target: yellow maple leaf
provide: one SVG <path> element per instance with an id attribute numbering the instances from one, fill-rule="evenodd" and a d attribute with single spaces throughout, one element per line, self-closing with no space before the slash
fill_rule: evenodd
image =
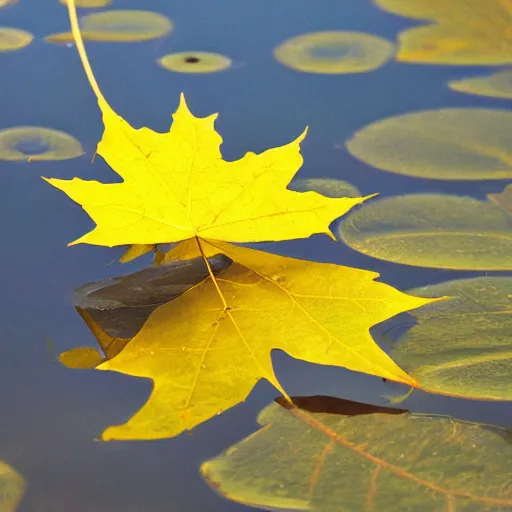
<path id="1" fill-rule="evenodd" d="M 293 357 L 314 363 L 342 367 L 388 378 L 416 386 L 416 381 L 399 368 L 374 342 L 369 332 L 371 326 L 404 311 L 424 305 L 432 300 L 407 295 L 383 283 L 375 282 L 376 273 L 342 266 L 294 259 L 222 243 L 197 242 L 193 240 L 180 244 L 167 260 L 223 253 L 236 262 L 213 279 L 207 278 L 176 299 L 156 309 L 141 329 L 117 355 L 96 367 L 100 370 L 109 370 L 152 379 L 154 384 L 151 395 L 146 403 L 126 424 L 107 428 L 102 439 L 152 439 L 172 437 L 192 428 L 244 400 L 258 381 L 264 378 L 286 395 L 274 373 L 271 358 L 272 348 L 281 349 Z M 70 360 L 77 360 L 82 355 L 79 348 L 66 354 Z"/>
<path id="2" fill-rule="evenodd" d="M 250 153 L 238 162 L 225 162 L 218 151 L 221 139 L 213 128 L 214 115 L 201 120 L 191 115 L 182 99 L 169 134 L 158 134 L 146 128 L 135 130 L 109 108 L 93 76 L 79 32 L 73 0 L 68 0 L 72 29 L 83 64 L 104 116 L 105 132 L 97 150 L 124 179 L 122 184 L 104 184 L 79 180 L 47 180 L 84 206 L 98 226 L 77 241 L 103 245 L 144 244 L 133 252 L 139 254 L 159 243 L 181 241 L 163 260 L 203 257 L 210 276 L 175 300 L 156 309 L 139 332 L 117 355 L 96 367 L 153 379 L 155 387 L 147 404 L 124 426 L 108 428 L 103 439 L 148 439 L 175 436 L 245 399 L 256 382 L 264 377 L 286 396 L 273 371 L 270 355 L 272 348 L 281 348 L 294 357 L 317 363 L 344 367 L 416 386 L 417 382 L 405 373 L 373 342 L 368 328 L 401 312 L 424 305 L 432 299 L 415 298 L 374 280 L 378 274 L 341 266 L 296 260 L 233 246 L 223 240 L 242 242 L 306 237 L 314 233 L 329 233 L 329 222 L 366 198 L 328 198 L 314 192 L 300 193 L 285 189 L 302 162 L 298 145 L 304 134 L 292 143 L 257 155 Z M 216 278 L 207 259 L 220 252 L 235 262 Z M 97 363 L 97 355 L 81 351 L 79 365 Z M 74 363 L 74 354 L 67 354 L 66 361 Z"/>
<path id="3" fill-rule="evenodd" d="M 366 198 L 329 198 L 315 192 L 295 192 L 286 188 L 302 164 L 299 145 L 306 133 L 284 146 L 270 149 L 260 154 L 248 153 L 240 160 L 229 162 L 223 160 L 220 150 L 222 138 L 214 129 L 215 114 L 201 119 L 191 114 L 182 95 L 169 133 L 158 133 L 148 128 L 135 129 L 112 110 L 100 91 L 87 58 L 78 27 L 73 4 L 69 2 L 72 30 L 84 67 L 101 109 L 105 130 L 96 152 L 124 179 L 122 183 L 103 184 L 96 181 L 45 179 L 82 206 L 96 223 L 96 227 L 73 243 L 86 243 L 106 246 L 167 243 L 198 237 L 222 241 L 251 242 L 304 238 L 316 233 L 326 233 L 333 237 L 328 224 Z"/>

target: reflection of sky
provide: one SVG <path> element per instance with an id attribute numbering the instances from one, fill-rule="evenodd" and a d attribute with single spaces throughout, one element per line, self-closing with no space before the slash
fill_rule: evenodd
<path id="1" fill-rule="evenodd" d="M 0 162 L 0 227 L 2 234 L 3 302 L 0 311 L 1 352 L 0 357 L 0 405 L 4 420 L 0 425 L 0 454 L 28 478 L 29 490 L 24 510 L 78 511 L 236 511 L 244 508 L 221 500 L 199 481 L 198 468 L 200 461 L 215 455 L 254 430 L 256 413 L 276 395 L 268 384 L 260 383 L 248 402 L 177 439 L 150 443 L 91 443 L 106 425 L 121 423 L 142 404 L 149 391 L 148 382 L 113 373 L 72 371 L 59 367 L 45 347 L 45 337 L 52 339 L 56 352 L 91 343 L 91 336 L 69 302 L 70 290 L 89 281 L 140 268 L 144 262 L 110 266 L 122 250 L 80 246 L 67 249 L 66 244 L 91 228 L 91 222 L 79 207 L 38 178 L 42 175 L 64 178 L 117 179 L 99 157 L 92 167 L 89 162 L 101 132 L 100 116 L 74 49 L 43 43 L 43 35 L 67 29 L 66 10 L 56 2 L 21 1 L 17 6 L 0 11 L 0 23 L 30 30 L 38 37 L 26 50 L 0 55 L 2 82 L 0 101 L 0 128 L 26 124 L 38 124 L 69 132 L 81 141 L 88 156 L 76 160 L 28 164 Z M 225 140 L 223 151 L 226 159 L 238 159 L 246 150 L 258 151 L 290 141 L 309 124 L 310 132 L 302 147 L 305 161 L 299 177 L 334 177 L 350 181 L 366 194 L 378 191 L 383 195 L 425 192 L 470 194 L 482 198 L 486 193 L 501 191 L 503 183 L 451 183 L 414 179 L 373 170 L 336 147 L 356 130 L 377 119 L 416 110 L 446 106 L 507 106 L 506 102 L 455 93 L 446 87 L 446 82 L 472 73 L 476 69 L 390 64 L 372 73 L 332 76 L 297 73 L 273 61 L 272 49 L 287 38 L 306 32 L 322 30 L 359 30 L 390 38 L 411 22 L 382 12 L 360 0 L 316 2 L 254 2 L 195 0 L 169 2 L 154 0 L 144 5 L 172 17 L 175 24 L 174 34 L 160 41 L 131 44 L 88 44 L 91 59 L 104 94 L 124 117 L 136 126 L 147 125 L 160 131 L 167 128 L 182 90 L 193 112 L 201 116 L 220 111 L 217 127 Z M 402 289 L 477 274 L 423 269 L 378 261 L 361 255 L 320 235 L 307 240 L 262 245 L 265 249 L 289 255 L 368 268 L 382 273 L 381 279 Z M 278 354 L 277 371 L 290 394 L 325 394 L 381 403 L 380 395 L 396 393 L 396 386 L 338 369 L 315 367 Z M 417 394 L 405 403 L 407 407 L 492 422 L 512 423 L 511 411 L 500 404 L 466 402 Z M 154 61 L 166 53 L 200 49 L 228 55 L 238 65 L 230 71 L 209 75 L 173 74 L 158 67 Z M 134 0 L 117 0 L 116 8 L 137 8 L 143 4 Z"/>

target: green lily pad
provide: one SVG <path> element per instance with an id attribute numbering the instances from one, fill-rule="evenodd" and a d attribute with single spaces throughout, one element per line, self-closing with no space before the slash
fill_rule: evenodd
<path id="1" fill-rule="evenodd" d="M 32 41 L 34 37 L 32 33 L 20 29 L 9 27 L 0 27 L 0 52 L 7 52 L 19 50 L 29 45 Z"/>
<path id="2" fill-rule="evenodd" d="M 419 381 L 422 389 L 431 392 L 476 399 L 495 400 L 512 400 L 512 277 L 485 277 L 457 280 L 409 290 L 411 294 L 428 298 L 448 296 L 447 300 L 432 303 L 410 312 L 419 322 L 398 339 L 392 352 L 393 359 L 404 369 Z"/>
<path id="3" fill-rule="evenodd" d="M 425 21 L 425 25 L 404 30 L 399 35 L 399 49 L 396 60 L 429 64 L 472 65 L 496 65 L 512 63 L 512 45 L 510 33 L 512 10 L 509 0 L 373 0 L 376 5 L 395 14 Z"/>
<path id="4" fill-rule="evenodd" d="M 170 19 L 156 12 L 141 10 L 123 10 L 119 9 L 89 14 L 81 18 L 81 32 L 84 39 L 92 41 L 109 42 L 127 42 L 144 41 L 162 37 L 171 32 L 173 25 Z M 62 43 L 73 42 L 73 37 L 71 33 L 65 32 L 48 35 L 44 39 L 49 42 Z"/>
<path id="5" fill-rule="evenodd" d="M 159 65 L 165 69 L 176 72 L 189 73 L 209 73 L 221 71 L 228 69 L 232 63 L 231 59 L 225 56 L 220 54 L 201 51 L 189 51 L 185 52 L 173 53 L 164 56 L 157 61 Z"/>
<path id="6" fill-rule="evenodd" d="M 81 156 L 84 152 L 82 147 L 79 141 L 70 135 L 64 132 L 44 127 L 32 126 L 19 126 L 10 128 L 4 130 L 0 130 L 0 160 L 9 160 L 13 161 L 20 160 L 30 161 L 43 160 L 62 160 L 74 158 Z"/>
<path id="7" fill-rule="evenodd" d="M 464 512 L 504 512 L 512 510 L 510 479 L 512 472 L 512 445 L 506 440 L 507 431 L 459 421 L 448 418 L 417 415 L 394 409 L 389 410 L 326 397 L 292 398 L 298 408 L 283 407 L 275 403 L 268 406 L 258 415 L 260 430 L 232 446 L 222 454 L 202 465 L 201 472 L 206 481 L 223 496 L 233 501 L 268 510 L 306 510 L 324 512 Z"/>
<path id="8" fill-rule="evenodd" d="M 289 189 L 300 192 L 314 191 L 328 197 L 334 198 L 349 197 L 361 197 L 361 192 L 353 185 L 345 181 L 341 180 L 325 178 L 312 178 L 308 179 L 301 179 L 293 180 L 289 186 Z"/>
<path id="9" fill-rule="evenodd" d="M 280 44 L 274 51 L 275 58 L 282 64 L 295 70 L 312 73 L 335 74 L 360 73 L 374 70 L 384 65 L 393 57 L 395 50 L 393 43 L 380 37 L 360 32 L 329 31 L 304 34 L 294 37 Z"/>
<path id="10" fill-rule="evenodd" d="M 512 112 L 500 110 L 468 108 L 466 109 L 445 109 L 421 111 L 381 120 L 367 126 L 355 133 L 351 139 L 346 142 L 347 149 L 355 157 L 379 169 L 394 173 L 421 178 L 427 178 L 445 180 L 483 180 L 512 178 Z"/>
<path id="11" fill-rule="evenodd" d="M 342 240 L 353 249 L 369 256 L 388 261 L 415 266 L 464 270 L 512 270 L 512 215 L 492 203 L 481 201 L 468 197 L 441 195 L 405 195 L 376 200 L 366 204 L 346 217 L 339 227 L 339 234 Z"/>
<path id="12" fill-rule="evenodd" d="M 459 92 L 478 95 L 482 96 L 508 99 L 512 99 L 512 70 L 506 70 L 493 73 L 489 75 L 467 78 L 460 80 L 450 81 L 448 84 L 451 89 Z"/>

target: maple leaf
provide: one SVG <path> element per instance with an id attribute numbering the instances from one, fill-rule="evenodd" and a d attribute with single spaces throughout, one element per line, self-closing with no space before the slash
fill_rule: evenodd
<path id="1" fill-rule="evenodd" d="M 71 244 L 84 243 L 107 246 L 167 243 L 198 237 L 222 241 L 251 242 L 304 238 L 316 233 L 324 233 L 334 237 L 329 229 L 330 223 L 367 198 L 329 198 L 315 192 L 300 193 L 286 188 L 303 163 L 299 146 L 307 131 L 288 144 L 256 154 L 249 152 L 240 160 L 229 162 L 223 160 L 220 150 L 222 138 L 214 129 L 215 114 L 201 119 L 191 114 L 182 95 L 169 132 L 160 134 L 148 128 L 135 129 L 112 110 L 100 91 L 87 58 L 78 27 L 73 4 L 69 3 L 72 30 L 83 65 L 101 108 L 105 130 L 96 150 L 124 182 L 107 184 L 75 178 L 71 180 L 45 179 L 84 208 L 97 225 L 94 229 Z"/>
<path id="2" fill-rule="evenodd" d="M 155 385 L 148 403 L 124 426 L 107 428 L 103 439 L 148 439 L 175 436 L 245 399 L 257 381 L 264 377 L 287 397 L 274 374 L 270 355 L 272 348 L 281 348 L 292 356 L 316 363 L 341 366 L 416 386 L 417 382 L 400 369 L 372 340 L 368 328 L 403 311 L 423 305 L 431 300 L 409 296 L 374 280 L 378 274 L 345 267 L 291 259 L 225 244 L 225 239 L 239 242 L 289 239 L 327 232 L 331 221 L 365 198 L 328 198 L 314 192 L 298 193 L 285 188 L 303 161 L 298 148 L 304 134 L 290 144 L 256 155 L 250 152 L 237 162 L 224 162 L 219 151 L 221 139 L 213 128 L 214 115 L 204 119 L 194 118 L 182 100 L 169 133 L 158 134 L 146 128 L 135 130 L 111 109 L 103 97 L 92 73 L 78 28 L 74 0 L 67 1 L 78 51 L 103 115 L 106 130 L 97 151 L 124 179 L 123 183 L 105 184 L 80 180 L 47 180 L 81 204 L 96 222 L 98 227 L 77 241 L 103 245 L 137 244 L 134 253 L 141 254 L 159 243 L 180 242 L 168 255 L 158 257 L 163 262 L 203 257 L 209 276 L 178 298 L 154 311 L 133 340 L 101 340 L 119 343 L 120 353 L 96 367 L 101 370 L 111 370 L 152 379 Z M 235 262 L 216 278 L 208 259 L 220 252 Z M 99 363 L 98 356 L 86 350 L 79 366 Z M 73 354 L 67 354 L 66 361 L 73 362 Z"/>
<path id="3" fill-rule="evenodd" d="M 148 402 L 124 425 L 109 427 L 103 434 L 103 439 L 154 439 L 174 436 L 188 430 L 244 400 L 258 381 L 263 377 L 284 394 L 272 368 L 271 351 L 275 348 L 281 349 L 293 357 L 314 363 L 343 367 L 400 381 L 416 387 L 416 382 L 398 367 L 374 342 L 369 333 L 370 327 L 401 312 L 426 304 L 432 300 L 407 295 L 385 284 L 373 281 L 379 274 L 353 268 L 294 259 L 225 244 L 201 242 L 201 252 L 208 257 L 213 254 L 223 253 L 236 262 L 213 278 L 209 277 L 174 300 L 157 308 L 137 333 L 119 354 L 99 365 L 97 369 L 115 371 L 134 376 L 153 379 L 154 386 Z M 199 251 L 196 239 L 179 245 L 169 259 L 196 256 Z"/>

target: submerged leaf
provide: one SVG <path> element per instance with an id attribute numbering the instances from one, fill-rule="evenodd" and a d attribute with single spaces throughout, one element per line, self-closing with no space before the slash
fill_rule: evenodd
<path id="1" fill-rule="evenodd" d="M 159 306 L 173 300 L 209 276 L 209 271 L 202 257 L 191 260 L 171 261 L 158 266 L 146 269 L 127 275 L 102 280 L 86 284 L 75 290 L 73 300 L 75 306 L 86 313 L 110 336 L 121 338 L 132 338 L 140 329 L 151 313 Z M 214 275 L 230 266 L 230 260 L 223 256 L 209 258 L 208 263 Z"/>
<path id="2" fill-rule="evenodd" d="M 111 427 L 103 433 L 103 439 L 154 439 L 174 436 L 199 424 L 245 399 L 259 379 L 265 378 L 282 392 L 273 370 L 270 355 L 271 349 L 280 348 L 293 357 L 314 363 L 345 367 L 409 384 L 416 385 L 374 342 L 369 333 L 370 327 L 401 312 L 426 304 L 425 300 L 406 295 L 374 280 L 378 275 L 371 272 L 339 266 L 292 259 L 224 244 L 218 247 L 203 243 L 205 255 L 221 251 L 236 262 L 219 274 L 215 281 L 208 278 L 175 300 L 156 309 L 139 332 L 117 356 L 99 366 L 100 370 L 112 370 L 135 376 L 151 378 L 155 384 L 148 402 L 124 425 Z"/>
<path id="3" fill-rule="evenodd" d="M 300 35 L 283 42 L 274 51 L 275 58 L 282 64 L 302 72 L 334 74 L 342 74 L 366 72 L 379 68 L 392 58 L 395 50 L 392 43 L 380 37 L 360 32 L 330 31 L 325 31 Z"/>
<path id="4" fill-rule="evenodd" d="M 400 47 L 396 60 L 432 64 L 469 65 L 492 65 L 512 63 L 512 40 L 509 29 L 512 25 L 512 6 L 508 0 L 373 0 L 379 7 L 396 14 L 430 22 L 430 24 L 405 30 L 399 36 Z"/>
<path id="5" fill-rule="evenodd" d="M 467 78 L 460 80 L 455 80 L 448 83 L 449 87 L 455 91 L 483 96 L 508 99 L 512 99 L 512 70 L 505 70 L 503 71 L 495 72 L 489 75 Z"/>
<path id="6" fill-rule="evenodd" d="M 409 293 L 429 298 L 449 296 L 449 300 L 426 305 L 412 312 L 418 323 L 398 339 L 392 354 L 397 363 L 421 382 L 421 389 L 432 392 L 476 399 L 499 400 L 512 400 L 512 277 L 479 277 L 471 279 L 457 280 L 410 290 Z"/>
<path id="7" fill-rule="evenodd" d="M 501 110 L 467 108 L 465 109 L 445 109 L 421 111 L 381 120 L 367 126 L 358 131 L 346 143 L 347 148 L 352 155 L 379 169 L 395 173 L 422 178 L 449 180 L 483 180 L 512 178 L 512 112 Z"/>
<path id="8" fill-rule="evenodd" d="M 387 261 L 416 266 L 465 270 L 512 270 L 512 215 L 492 204 L 467 197 L 419 194 L 384 198 L 366 205 L 350 215 L 342 222 L 339 232 L 342 240 L 352 248 L 364 254 Z"/>
<path id="9" fill-rule="evenodd" d="M 464 423 L 453 419 L 412 415 L 400 410 L 379 408 L 325 397 L 299 397 L 292 400 L 301 408 L 283 407 L 275 403 L 266 407 L 259 415 L 260 430 L 229 448 L 224 453 L 202 465 L 201 469 L 204 479 L 226 498 L 248 505 L 266 509 L 307 510 L 317 511 L 382 512 L 509 512 L 512 508 L 512 447 L 505 439 L 507 431 L 500 429 L 492 430 L 476 424 Z"/>

